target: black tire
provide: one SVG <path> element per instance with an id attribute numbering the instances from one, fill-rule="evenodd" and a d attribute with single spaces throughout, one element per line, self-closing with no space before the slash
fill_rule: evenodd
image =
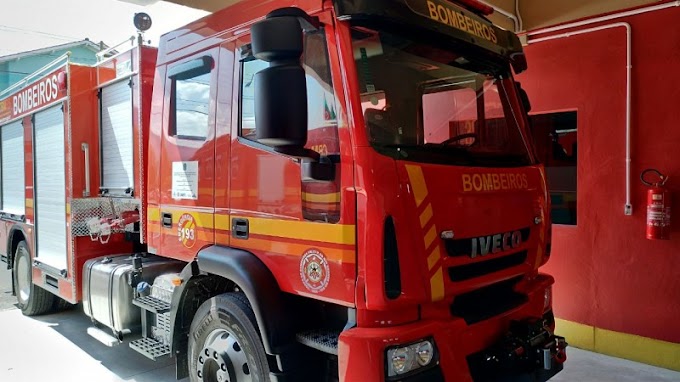
<path id="1" fill-rule="evenodd" d="M 56 296 L 44 289 L 36 285 L 32 281 L 32 276 L 31 257 L 26 241 L 22 241 L 18 244 L 13 261 L 13 281 L 15 288 L 17 300 L 17 305 L 24 315 L 29 316 L 35 316 L 45 314 L 52 311 L 55 304 Z"/>
<path id="2" fill-rule="evenodd" d="M 76 306 L 59 297 L 56 297 L 54 302 L 52 311 L 56 313 L 57 312 L 61 312 L 73 309 Z"/>
<path id="3" fill-rule="evenodd" d="M 200 306 L 193 319 L 190 332 L 188 348 L 189 360 L 189 375 L 191 381 L 219 381 L 217 375 L 221 373 L 223 382 L 225 378 L 224 373 L 230 374 L 228 380 L 232 382 L 270 382 L 269 369 L 266 355 L 252 309 L 244 295 L 240 293 L 228 293 L 211 298 Z M 222 352 L 220 345 L 227 343 L 227 340 L 235 341 L 236 345 L 225 347 Z"/>

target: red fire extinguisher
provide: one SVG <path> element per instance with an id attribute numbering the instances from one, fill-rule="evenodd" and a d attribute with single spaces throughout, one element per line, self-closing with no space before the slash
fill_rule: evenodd
<path id="1" fill-rule="evenodd" d="M 646 231 L 646 238 L 652 240 L 670 240 L 671 210 L 671 193 L 663 187 L 669 178 L 655 169 L 646 169 L 641 173 L 640 178 L 643 183 L 649 187 L 647 195 L 647 208 Z M 658 182 L 650 182 L 645 179 L 645 176 L 650 173 L 654 173 L 658 178 Z"/>

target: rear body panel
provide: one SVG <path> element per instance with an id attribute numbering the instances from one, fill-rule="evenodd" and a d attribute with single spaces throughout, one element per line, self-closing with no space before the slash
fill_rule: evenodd
<path id="1" fill-rule="evenodd" d="M 25 216 L 13 216 L 4 213 L 0 227 L 3 253 L 11 255 L 13 241 L 21 234 L 27 242 L 35 262 L 33 270 L 33 282 L 73 304 L 81 300 L 81 270 L 85 261 L 94 257 L 117 253 L 130 253 L 133 249 L 133 241 L 126 241 L 121 230 L 103 239 L 89 236 L 88 219 L 110 217 L 128 209 L 141 209 L 144 198 L 147 134 L 150 106 L 151 80 L 156 57 L 156 48 L 135 47 L 92 67 L 73 64 L 65 59 L 55 63 L 55 70 L 37 76 L 35 80 L 1 101 L 0 126 L 20 119 L 24 128 Z M 136 197 L 125 200 L 100 197 L 101 180 L 100 161 L 101 137 L 99 126 L 102 109 L 98 95 L 100 88 L 122 81 L 130 82 L 131 96 L 125 106 L 132 121 L 133 150 L 131 175 L 135 182 L 130 186 Z M 27 90 L 35 95 L 32 105 L 14 106 Z M 60 158 L 58 171 L 49 167 L 56 164 L 47 158 Z M 47 215 L 40 218 L 40 204 Z M 36 143 L 42 145 L 41 152 L 36 152 Z M 43 200 L 38 201 L 42 189 Z M 55 186 L 55 180 L 60 180 L 60 185 Z M 62 175 L 54 177 L 55 170 Z M 55 231 L 59 223 L 63 228 Z M 58 137 L 56 143 L 52 137 Z"/>

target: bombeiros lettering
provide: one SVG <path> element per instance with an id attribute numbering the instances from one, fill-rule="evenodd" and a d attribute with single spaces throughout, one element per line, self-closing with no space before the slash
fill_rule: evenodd
<path id="1" fill-rule="evenodd" d="M 54 74 L 32 85 L 13 96 L 12 102 L 13 110 L 13 115 L 16 116 L 45 105 L 52 101 L 57 99 L 59 95 L 58 80 L 58 74 Z"/>
<path id="2" fill-rule="evenodd" d="M 528 179 L 527 174 L 519 173 L 491 173 L 481 174 L 477 173 L 475 174 L 462 174 L 462 178 L 463 192 L 473 192 L 511 190 L 515 190 L 528 189 Z"/>
<path id="3" fill-rule="evenodd" d="M 490 26 L 473 19 L 466 15 L 442 4 L 436 4 L 435 2 L 428 0 L 427 4 L 429 12 L 429 17 L 433 20 L 450 26 L 478 37 L 492 42 L 497 44 L 498 40 L 494 28 Z"/>

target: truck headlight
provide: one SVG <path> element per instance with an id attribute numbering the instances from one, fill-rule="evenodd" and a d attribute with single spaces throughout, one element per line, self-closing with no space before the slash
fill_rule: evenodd
<path id="1" fill-rule="evenodd" d="M 425 366 L 429 365 L 433 358 L 434 353 L 434 349 L 432 343 L 428 341 L 425 341 L 418 344 L 416 348 L 416 360 L 420 366 Z"/>
<path id="2" fill-rule="evenodd" d="M 408 373 L 417 369 L 430 365 L 435 357 L 435 348 L 432 340 L 425 340 L 416 343 L 400 347 L 388 349 L 386 359 L 387 365 L 388 377 L 391 377 Z"/>

